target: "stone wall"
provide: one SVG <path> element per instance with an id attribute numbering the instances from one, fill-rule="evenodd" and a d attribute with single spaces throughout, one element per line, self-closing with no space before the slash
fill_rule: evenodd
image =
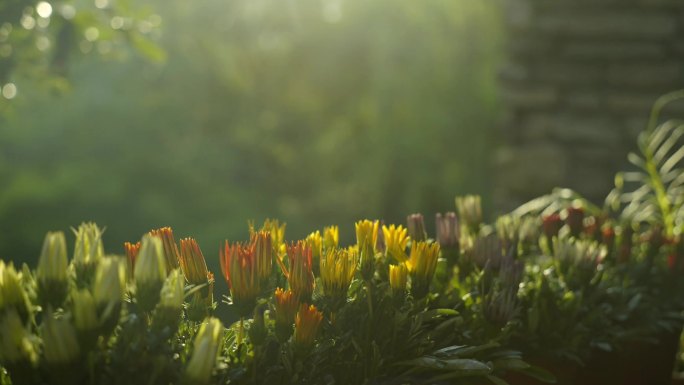
<path id="1" fill-rule="evenodd" d="M 612 186 L 614 173 L 625 167 L 627 152 L 635 148 L 636 135 L 645 127 L 652 104 L 662 94 L 684 87 L 684 0 L 504 0 L 507 37 L 507 59 L 501 71 L 502 100 L 506 109 L 501 133 L 503 143 L 496 159 L 496 187 L 493 199 L 502 211 L 549 191 L 556 186 L 571 187 L 600 204 Z M 682 115 L 684 107 L 680 104 L 667 108 L 670 115 Z"/>

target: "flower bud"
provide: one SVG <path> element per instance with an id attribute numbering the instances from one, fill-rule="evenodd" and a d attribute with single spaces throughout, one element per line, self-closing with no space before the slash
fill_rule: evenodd
<path id="1" fill-rule="evenodd" d="M 504 291 L 495 291 L 484 296 L 482 304 L 482 309 L 484 318 L 496 327 L 502 328 L 508 324 L 518 313 L 518 307 L 516 291 L 508 290 Z"/>
<path id="2" fill-rule="evenodd" d="M 184 299 L 185 279 L 179 269 L 174 269 L 167 277 L 161 290 L 160 297 L 160 301 L 155 312 L 154 323 L 162 327 L 169 327 L 175 331 L 179 324 L 182 313 Z"/>
<path id="3" fill-rule="evenodd" d="M 141 245 L 141 241 L 133 244 L 129 242 L 125 242 L 124 245 L 125 253 L 127 257 L 128 263 L 128 270 L 131 277 L 133 276 L 136 262 L 139 252 Z"/>
<path id="4" fill-rule="evenodd" d="M 95 281 L 93 291 L 93 296 L 99 317 L 102 322 L 102 331 L 106 334 L 111 333 L 119 321 L 120 314 L 122 303 L 126 288 L 125 273 L 125 268 L 123 260 L 116 256 L 109 256 L 103 258 L 98 266 L 95 277 Z"/>
<path id="5" fill-rule="evenodd" d="M 565 220 L 570 230 L 571 235 L 576 238 L 580 236 L 580 235 L 584 229 L 584 209 L 577 207 L 569 207 L 566 211 L 566 218 Z"/>
<path id="6" fill-rule="evenodd" d="M 423 241 L 427 240 L 427 234 L 425 228 L 424 219 L 422 214 L 416 213 L 417 214 L 412 214 L 407 217 L 407 223 L 408 233 L 410 237 L 413 241 Z"/>
<path id="7" fill-rule="evenodd" d="M 563 225 L 562 221 L 559 214 L 555 213 L 543 217 L 542 222 L 543 232 L 546 237 L 550 240 L 558 236 L 559 232 Z"/>
<path id="8" fill-rule="evenodd" d="M 458 215 L 465 227 L 469 231 L 471 235 L 475 235 L 479 233 L 480 226 L 482 223 L 483 219 L 481 203 L 481 197 L 474 195 L 467 195 L 465 196 L 456 198 L 456 204 Z"/>
<path id="9" fill-rule="evenodd" d="M 167 272 L 170 272 L 175 269 L 179 267 L 179 263 L 180 255 L 177 243 L 176 243 L 173 232 L 171 227 L 163 227 L 158 229 L 152 230 L 149 233 L 150 235 L 155 236 L 161 239 L 162 241 Z"/>
<path id="10" fill-rule="evenodd" d="M 275 257 L 276 256 L 282 256 L 285 252 L 285 235 L 286 223 L 280 224 L 278 220 L 266 219 L 260 231 L 265 231 L 270 233 L 271 237 L 271 241 Z M 256 232 L 253 222 L 249 224 L 250 230 L 250 236 Z"/>
<path id="11" fill-rule="evenodd" d="M 287 275 L 288 283 L 290 288 L 295 294 L 300 302 L 305 302 L 310 301 L 313 293 L 315 281 L 312 269 L 312 250 L 303 241 L 291 244 L 287 248 L 287 253 L 289 260 L 289 271 Z"/>
<path id="12" fill-rule="evenodd" d="M 190 303 L 193 311 L 188 313 L 192 320 L 199 321 L 209 315 L 209 310 L 213 305 L 213 297 L 214 277 L 212 273 L 208 271 L 205 258 L 196 240 L 192 238 L 181 239 L 180 265 L 183 272 L 188 283 L 192 285 L 206 285 L 198 292 L 194 293 Z"/>
<path id="13" fill-rule="evenodd" d="M 44 322 L 41 335 L 43 342 L 43 353 L 46 361 L 49 365 L 64 366 L 75 363 L 80 358 L 80 349 L 75 329 L 67 319 L 63 318 L 56 318 L 50 313 L 46 315 Z"/>
<path id="14" fill-rule="evenodd" d="M 37 293 L 41 303 L 45 306 L 51 305 L 55 308 L 60 307 L 66 298 L 68 291 L 67 269 L 68 265 L 65 237 L 63 232 L 48 232 L 45 237 L 41 253 L 38 264 L 36 276 L 37 280 Z"/>
<path id="15" fill-rule="evenodd" d="M 403 264 L 397 265 L 389 265 L 389 280 L 391 289 L 395 296 L 399 296 L 404 294 L 406 290 L 408 270 L 405 264 L 401 263 Z"/>
<path id="16" fill-rule="evenodd" d="M 301 304 L 295 320 L 295 326 L 294 341 L 297 346 L 301 348 L 308 348 L 312 346 L 320 329 L 323 318 L 323 314 L 319 311 L 318 311 L 314 305 Z"/>
<path id="17" fill-rule="evenodd" d="M 5 262 L 0 260 L 0 312 L 5 311 L 15 310 L 24 323 L 29 317 L 29 307 L 28 298 L 21 282 L 21 275 L 14 267 L 13 263 L 5 264 Z"/>
<path id="18" fill-rule="evenodd" d="M 216 365 L 221 347 L 223 334 L 223 326 L 219 320 L 213 317 L 207 319 L 200 328 L 194 340 L 192 353 L 186 367 L 185 376 L 188 383 L 200 385 L 209 384 L 213 371 Z"/>
<path id="19" fill-rule="evenodd" d="M 258 346 L 262 345 L 265 341 L 268 334 L 265 322 L 264 315 L 266 308 L 265 304 L 260 304 L 254 309 L 253 320 L 252 324 L 249 330 L 249 338 L 253 345 Z"/>
<path id="20" fill-rule="evenodd" d="M 324 296 L 331 302 L 331 306 L 335 311 L 346 302 L 347 296 L 347 292 L 355 274 L 357 262 L 356 253 L 353 251 L 341 249 L 329 249 L 321 260 L 320 269 L 320 277 Z"/>
<path id="21" fill-rule="evenodd" d="M 142 310 L 148 312 L 152 311 L 158 302 L 160 295 L 160 291 L 166 278 L 165 263 L 161 239 L 148 235 L 144 235 L 141 241 L 141 246 L 136 263 L 136 267 L 134 273 L 134 277 L 137 291 L 136 296 L 138 303 Z"/>
<path id="22" fill-rule="evenodd" d="M 227 240 L 220 256 L 220 263 L 222 272 L 230 289 L 231 297 L 233 302 L 237 307 L 242 317 L 247 316 L 252 312 L 258 296 L 260 292 L 260 286 L 254 248 L 250 245 L 245 245 L 238 243 L 231 245 Z"/>
<path id="23" fill-rule="evenodd" d="M 387 254 L 391 255 L 397 262 L 402 263 L 409 259 L 406 253 L 406 248 L 409 238 L 407 235 L 407 230 L 401 226 L 390 225 L 389 227 L 382 225 L 382 231 L 384 236 Z"/>
<path id="24" fill-rule="evenodd" d="M 325 250 L 330 249 L 338 247 L 339 241 L 339 230 L 338 226 L 330 226 L 324 228 L 323 237 L 323 246 Z"/>
<path id="25" fill-rule="evenodd" d="M 453 249 L 458 247 L 460 238 L 460 232 L 458 220 L 454 212 L 449 212 L 443 215 L 440 213 L 436 213 L 436 238 L 442 249 Z"/>
<path id="26" fill-rule="evenodd" d="M 355 223 L 357 241 L 357 245 L 359 253 L 359 269 L 364 280 L 369 281 L 372 279 L 375 272 L 375 257 L 379 223 L 378 221 L 363 220 Z"/>
<path id="27" fill-rule="evenodd" d="M 440 248 L 438 243 L 418 242 L 413 242 L 411 246 L 411 250 L 409 259 L 406 264 L 411 277 L 411 292 L 415 298 L 423 298 L 429 292 L 429 288 L 435 271 Z"/>
<path id="28" fill-rule="evenodd" d="M 23 367 L 27 366 L 32 367 L 37 362 L 37 351 L 30 334 L 25 328 L 19 316 L 13 308 L 5 314 L 1 319 L 0 324 L 0 363 L 4 366 L 9 369 L 10 375 L 15 376 L 10 368 L 15 367 Z"/>
<path id="29" fill-rule="evenodd" d="M 294 322 L 299 303 L 294 293 L 290 290 L 285 291 L 278 287 L 275 291 L 275 324 L 276 336 L 280 342 L 285 342 L 291 335 L 293 330 L 292 326 Z"/>
<path id="30" fill-rule="evenodd" d="M 320 260 L 323 252 L 322 245 L 322 239 L 320 231 L 315 231 L 308 235 L 305 241 L 307 245 L 312 251 L 312 270 L 316 276 L 320 274 Z"/>
<path id="31" fill-rule="evenodd" d="M 75 291 L 72 295 L 72 311 L 74 324 L 80 341 L 80 346 L 85 347 L 92 347 L 96 342 L 100 325 L 98 318 L 96 305 L 93 297 L 88 290 L 84 289 Z"/>
<path id="32" fill-rule="evenodd" d="M 90 222 L 79 225 L 78 229 L 74 230 L 76 237 L 73 262 L 76 272 L 78 288 L 82 288 L 90 286 L 94 276 L 97 264 L 104 255 L 104 250 L 102 240 L 103 231 L 94 223 Z"/>
<path id="33" fill-rule="evenodd" d="M 272 272 L 273 258 L 273 251 L 271 233 L 264 231 L 260 231 L 253 234 L 250 242 L 254 248 L 257 268 L 257 274 L 261 283 L 265 286 L 268 284 Z"/>

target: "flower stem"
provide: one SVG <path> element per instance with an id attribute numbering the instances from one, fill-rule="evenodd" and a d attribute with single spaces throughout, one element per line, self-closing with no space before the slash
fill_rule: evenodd
<path id="1" fill-rule="evenodd" d="M 242 317 L 241 316 L 238 330 L 237 343 L 237 347 L 239 350 L 239 348 L 242 343 L 243 336 L 244 330 L 244 317 Z"/>

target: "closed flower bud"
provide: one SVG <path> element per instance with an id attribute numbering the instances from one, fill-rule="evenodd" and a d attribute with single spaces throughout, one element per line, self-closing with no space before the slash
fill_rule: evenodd
<path id="1" fill-rule="evenodd" d="M 126 288 L 125 271 L 124 262 L 122 258 L 115 256 L 109 256 L 102 259 L 96 272 L 93 292 L 93 296 L 102 325 L 102 331 L 106 334 L 111 333 L 119 320 L 122 303 Z"/>
<path id="2" fill-rule="evenodd" d="M 212 273 L 208 271 L 205 258 L 197 242 L 192 238 L 181 239 L 180 266 L 188 283 L 192 285 L 205 285 L 200 291 L 195 293 L 191 301 L 191 308 L 193 311 L 188 312 L 192 320 L 200 321 L 208 315 L 209 310 L 213 305 L 213 296 L 214 278 Z"/>
<path id="3" fill-rule="evenodd" d="M 357 241 L 357 245 L 359 253 L 359 268 L 361 275 L 365 281 L 370 281 L 373 277 L 375 270 L 375 257 L 379 223 L 378 221 L 363 220 L 355 223 Z"/>
<path id="4" fill-rule="evenodd" d="M 411 248 L 410 257 L 406 264 L 411 277 L 411 292 L 415 298 L 423 298 L 428 292 L 435 271 L 440 248 L 438 243 L 418 242 L 413 242 Z"/>
<path id="5" fill-rule="evenodd" d="M 301 304 L 295 320 L 295 326 L 294 341 L 297 346 L 305 349 L 311 347 L 314 343 L 317 335 L 320 329 L 323 318 L 323 314 L 319 311 L 318 311 L 314 305 Z"/>
<path id="6" fill-rule="evenodd" d="M 390 225 L 389 227 L 383 225 L 382 230 L 385 242 L 387 254 L 391 255 L 396 261 L 402 263 L 408 260 L 408 256 L 406 253 L 406 249 L 409 238 L 407 234 L 407 230 L 401 226 Z"/>
<path id="7" fill-rule="evenodd" d="M 180 255 L 177 244 L 174 237 L 171 227 L 165 227 L 150 231 L 149 234 L 157 237 L 161 239 L 162 241 L 167 272 L 170 272 L 175 269 L 179 267 L 179 263 Z"/>
<path id="8" fill-rule="evenodd" d="M 458 247 L 460 238 L 460 233 L 459 224 L 455 212 L 449 212 L 443 215 L 439 213 L 436 214 L 436 238 L 442 249 L 453 249 Z"/>
<path id="9" fill-rule="evenodd" d="M 512 320 L 514 319 L 518 312 L 517 291 L 509 290 L 504 291 L 495 291 L 484 296 L 482 304 L 482 310 L 485 319 L 498 328 L 502 328 Z"/>
<path id="10" fill-rule="evenodd" d="M 295 294 L 300 302 L 305 302 L 310 301 L 313 293 L 315 281 L 312 269 L 312 249 L 304 242 L 300 241 L 292 244 L 287 247 L 287 253 L 289 260 L 289 270 L 287 276 L 288 283 L 290 288 Z"/>
<path id="11" fill-rule="evenodd" d="M 24 326 L 19 316 L 15 310 L 10 310 L 1 318 L 0 325 L 0 363 L 10 370 L 10 375 L 14 377 L 11 368 L 25 366 L 33 366 L 37 360 L 37 353 L 35 345 L 31 336 Z"/>
<path id="12" fill-rule="evenodd" d="M 348 289 L 353 279 L 357 263 L 357 256 L 354 251 L 339 249 L 329 249 L 321 260 L 320 269 L 320 277 L 324 295 L 331 303 L 331 307 L 336 310 L 346 302 Z"/>
<path id="13" fill-rule="evenodd" d="M 65 294 L 57 304 L 51 303 L 53 306 L 58 307 L 66 296 L 67 288 L 67 269 L 68 265 L 65 236 L 63 232 L 48 232 L 45 238 L 38 264 L 36 277 L 40 286 L 46 289 L 54 291 L 57 290 Z"/>
<path id="14" fill-rule="evenodd" d="M 456 205 L 459 217 L 472 236 L 479 233 L 480 226 L 482 223 L 483 219 L 481 203 L 481 197 L 474 195 L 466 195 L 465 197 L 456 197 Z"/>
<path id="15" fill-rule="evenodd" d="M 222 272 L 225 279 L 229 286 L 232 300 L 239 310 L 241 316 L 248 316 L 252 311 L 255 305 L 256 300 L 260 292 L 260 286 L 254 248 L 249 245 L 245 245 L 238 243 L 231 245 L 226 241 L 220 256 L 220 263 Z"/>
<path id="16" fill-rule="evenodd" d="M 74 363 L 80 358 L 80 349 L 75 329 L 67 319 L 63 318 L 55 318 L 53 314 L 47 314 L 44 321 L 41 335 L 43 342 L 43 353 L 46 361 L 49 365 L 60 366 L 66 366 Z"/>
<path id="17" fill-rule="evenodd" d="M 573 237 L 579 237 L 584 229 L 584 209 L 577 207 L 569 207 L 566 211 L 566 218 L 565 220 L 570 230 L 570 232 Z"/>
<path id="18" fill-rule="evenodd" d="M 317 277 L 320 272 L 320 260 L 323 252 L 322 245 L 322 239 L 320 231 L 315 231 L 307 236 L 305 242 L 312 252 L 312 270 Z"/>
<path id="19" fill-rule="evenodd" d="M 249 337 L 252 344 L 258 346 L 262 345 L 265 341 L 267 337 L 268 333 L 265 322 L 264 315 L 266 309 L 266 305 L 262 303 L 255 307 L 253 317 L 253 321 L 251 326 L 249 330 Z"/>
<path id="20" fill-rule="evenodd" d="M 407 223 L 408 233 L 410 237 L 413 241 L 423 241 L 427 240 L 427 234 L 425 228 L 424 219 L 422 214 L 416 213 L 417 214 L 412 214 L 407 217 Z"/>
<path id="21" fill-rule="evenodd" d="M 72 310 L 75 328 L 79 332 L 91 332 L 98 328 L 99 326 L 96 307 L 95 300 L 89 291 L 84 289 L 75 291 L 71 296 L 73 309 Z"/>
<path id="22" fill-rule="evenodd" d="M 290 290 L 285 291 L 280 288 L 275 289 L 275 299 L 274 303 L 275 307 L 275 323 L 276 335 L 279 341 L 282 342 L 286 341 L 292 334 L 292 328 L 298 308 L 299 302 L 294 293 Z"/>
<path id="23" fill-rule="evenodd" d="M 28 298 L 21 281 L 21 275 L 14 267 L 13 263 L 5 264 L 5 262 L 0 260 L 0 311 L 8 311 L 15 310 L 24 323 L 29 318 L 29 311 Z"/>
<path id="24" fill-rule="evenodd" d="M 257 274 L 262 284 L 264 285 L 268 284 L 272 271 L 273 259 L 273 251 L 271 235 L 269 232 L 264 231 L 260 231 L 253 234 L 251 239 L 252 247 L 254 248 L 257 267 Z"/>
<path id="25" fill-rule="evenodd" d="M 161 290 L 160 297 L 160 301 L 155 312 L 154 320 L 154 324 L 163 327 L 170 327 L 174 332 L 177 328 L 181 319 L 184 300 L 185 279 L 179 269 L 174 269 L 167 277 Z"/>
<path id="26" fill-rule="evenodd" d="M 323 246 L 325 250 L 330 249 L 338 247 L 339 241 L 339 230 L 338 226 L 330 226 L 324 228 L 323 235 Z"/>
<path id="27" fill-rule="evenodd" d="M 126 254 L 128 262 L 128 270 L 130 274 L 130 277 L 132 277 L 134 273 L 136 261 L 141 247 L 141 242 L 134 243 L 126 242 L 124 244 L 125 255 Z"/>
<path id="28" fill-rule="evenodd" d="M 102 236 L 103 232 L 96 224 L 92 223 L 82 223 L 78 228 L 74 230 L 76 237 L 73 262 L 75 269 L 79 288 L 88 287 L 91 283 L 94 276 L 97 264 L 104 255 L 104 250 L 102 240 Z"/>
<path id="29" fill-rule="evenodd" d="M 557 237 L 563 225 L 562 221 L 559 214 L 555 213 L 543 217 L 542 222 L 543 232 L 546 237 L 550 240 L 555 237 Z"/>
<path id="30" fill-rule="evenodd" d="M 223 326 L 219 320 L 213 317 L 207 319 L 205 323 L 201 326 L 194 340 L 192 353 L 189 360 L 186 368 L 185 375 L 187 382 L 191 384 L 202 385 L 209 383 L 218 359 L 219 353 L 221 348 L 223 333 Z"/>
<path id="31" fill-rule="evenodd" d="M 279 257 L 284 255 L 286 246 L 285 243 L 285 235 L 286 223 L 280 224 L 278 220 L 266 219 L 260 231 L 265 231 L 270 233 L 273 250 L 275 255 Z M 253 223 L 249 223 L 250 231 L 250 236 L 257 232 L 255 228 Z"/>
<path id="32" fill-rule="evenodd" d="M 142 239 L 134 273 L 134 277 L 136 286 L 136 298 L 140 307 L 147 312 L 152 311 L 158 302 L 160 295 L 160 291 L 166 278 L 166 269 L 161 239 L 146 234 Z"/>
<path id="33" fill-rule="evenodd" d="M 397 265 L 389 265 L 389 280 L 392 291 L 395 295 L 399 296 L 404 294 L 406 289 L 407 283 L 408 270 L 405 264 L 401 263 L 403 264 Z"/>

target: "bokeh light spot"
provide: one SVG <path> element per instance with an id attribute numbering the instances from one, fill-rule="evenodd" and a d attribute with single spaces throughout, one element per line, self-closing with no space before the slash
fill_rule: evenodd
<path id="1" fill-rule="evenodd" d="M 40 1 L 36 6 L 36 11 L 39 16 L 43 18 L 49 18 L 51 15 L 53 10 L 51 5 L 44 1 Z"/>
<path id="2" fill-rule="evenodd" d="M 2 96 L 6 98 L 7 99 L 12 99 L 16 96 L 17 92 L 17 88 L 15 84 L 13 83 L 6 83 L 2 88 Z"/>

